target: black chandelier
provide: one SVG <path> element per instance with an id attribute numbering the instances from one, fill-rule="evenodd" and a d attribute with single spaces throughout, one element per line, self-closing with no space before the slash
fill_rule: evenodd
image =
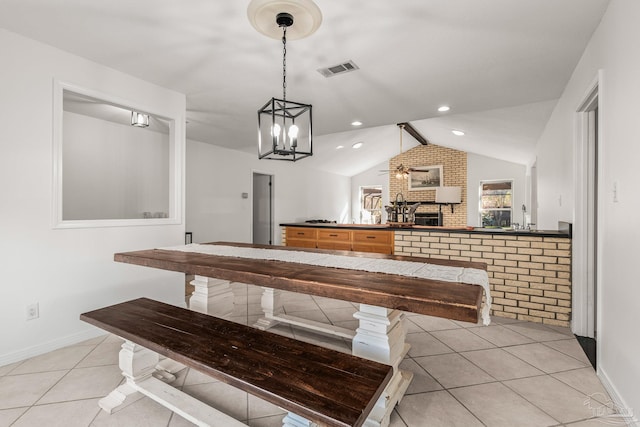
<path id="1" fill-rule="evenodd" d="M 285 12 L 277 13 L 276 20 L 278 27 L 282 29 L 283 57 L 283 95 L 281 99 L 273 98 L 266 103 L 258 112 L 258 149 L 259 159 L 269 159 L 295 161 L 312 155 L 312 105 L 287 100 L 286 95 L 287 84 L 286 79 L 286 56 L 287 28 L 292 26 L 294 21 L 293 15 Z"/>

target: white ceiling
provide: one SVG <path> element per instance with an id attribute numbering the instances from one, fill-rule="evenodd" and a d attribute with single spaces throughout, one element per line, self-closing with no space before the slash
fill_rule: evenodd
<path id="1" fill-rule="evenodd" d="M 607 0 L 315 0 L 324 15 L 319 31 L 304 40 L 289 41 L 287 55 L 288 99 L 314 105 L 314 157 L 302 160 L 315 167 L 346 175 L 356 174 L 399 153 L 398 130 L 394 123 L 409 121 L 433 143 L 522 163 L 531 162 L 536 141 L 566 83 L 607 6 Z M 187 138 L 255 153 L 257 111 L 269 98 L 281 96 L 282 44 L 255 31 L 245 15 L 249 0 L 193 0 L 186 2 L 163 0 L 0 0 L 0 27 L 40 41 L 187 95 Z M 325 79 L 315 70 L 353 59 L 361 70 Z M 364 128 L 353 131 L 350 122 L 357 119 L 365 123 Z M 436 108 L 444 103 L 453 107 L 449 113 L 438 113 Z M 453 128 L 465 130 L 465 137 L 455 137 L 449 132 Z M 366 142 L 359 151 L 349 148 L 356 141 Z M 404 149 L 416 144 L 406 133 Z"/>

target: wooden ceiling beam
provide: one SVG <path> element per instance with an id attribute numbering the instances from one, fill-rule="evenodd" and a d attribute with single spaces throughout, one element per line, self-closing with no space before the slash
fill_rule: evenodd
<path id="1" fill-rule="evenodd" d="M 425 146 L 429 144 L 428 140 L 416 129 L 408 122 L 404 122 L 402 123 L 398 123 L 397 126 L 404 128 L 407 132 L 421 144 Z"/>

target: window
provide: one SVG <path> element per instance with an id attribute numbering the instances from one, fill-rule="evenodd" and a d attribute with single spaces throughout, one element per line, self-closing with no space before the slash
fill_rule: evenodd
<path id="1" fill-rule="evenodd" d="M 512 221 L 513 181 L 481 181 L 479 190 L 480 194 L 479 201 L 480 222 L 483 227 L 511 227 Z"/>
<path id="2" fill-rule="evenodd" d="M 369 224 L 381 224 L 382 206 L 382 186 L 369 186 L 367 187 L 360 187 L 360 223 Z"/>

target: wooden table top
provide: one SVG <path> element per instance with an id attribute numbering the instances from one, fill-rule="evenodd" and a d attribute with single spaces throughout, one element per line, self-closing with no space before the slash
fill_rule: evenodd
<path id="1" fill-rule="evenodd" d="M 480 314 L 483 290 L 482 286 L 409 277 L 405 276 L 268 260 L 227 257 L 197 253 L 157 249 L 114 254 L 114 260 L 119 262 L 198 275 L 283 290 L 343 300 L 417 313 L 476 323 Z M 362 257 L 394 259 L 480 269 L 486 270 L 486 264 L 345 251 L 331 251 L 314 249 L 288 248 L 280 246 L 255 245 L 223 242 L 211 243 L 217 244 L 323 253 Z"/>

